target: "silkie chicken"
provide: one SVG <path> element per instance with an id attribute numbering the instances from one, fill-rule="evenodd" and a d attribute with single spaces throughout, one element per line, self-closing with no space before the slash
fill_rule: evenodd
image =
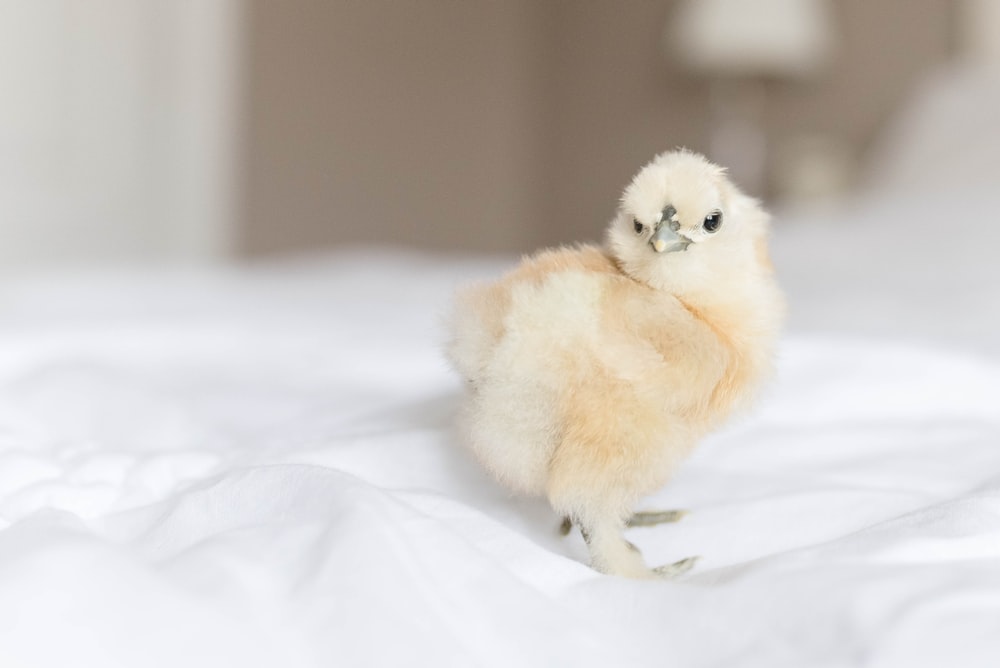
<path id="1" fill-rule="evenodd" d="M 724 170 L 692 151 L 680 150 L 660 154 L 638 172 L 626 189 L 607 231 L 605 248 L 589 245 L 546 250 L 528 258 L 496 282 L 471 286 L 458 291 L 449 325 L 448 359 L 467 382 L 463 435 L 476 456 L 500 481 L 517 492 L 545 496 L 555 511 L 581 528 L 595 570 L 635 578 L 673 577 L 691 568 L 695 557 L 652 569 L 624 535 L 626 526 L 676 520 L 678 512 L 632 514 L 637 502 L 663 485 L 700 439 L 734 411 L 746 405 L 768 373 L 785 306 L 767 254 L 768 214 L 729 181 Z"/>

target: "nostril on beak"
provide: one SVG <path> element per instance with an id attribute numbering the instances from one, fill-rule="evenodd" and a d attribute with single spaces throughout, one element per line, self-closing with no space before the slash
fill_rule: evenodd
<path id="1" fill-rule="evenodd" d="M 680 225 L 679 221 L 675 220 L 672 220 L 669 225 L 671 230 L 675 232 L 676 232 L 680 229 Z"/>

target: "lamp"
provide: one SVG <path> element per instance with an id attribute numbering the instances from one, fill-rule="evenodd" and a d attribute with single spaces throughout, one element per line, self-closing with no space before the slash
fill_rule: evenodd
<path id="1" fill-rule="evenodd" d="M 830 59 L 834 38 L 828 3 L 824 0 L 683 0 L 664 32 L 663 48 L 668 58 L 675 59 L 692 73 L 709 78 L 711 127 L 708 151 L 714 160 L 726 164 L 747 190 L 758 194 L 764 189 L 767 147 L 762 118 L 766 91 L 765 82 L 770 79 L 804 79 L 817 73 Z"/>

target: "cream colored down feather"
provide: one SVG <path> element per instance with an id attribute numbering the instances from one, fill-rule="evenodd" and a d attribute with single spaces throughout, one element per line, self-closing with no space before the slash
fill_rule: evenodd
<path id="1" fill-rule="evenodd" d="M 497 282 L 469 287 L 458 292 L 452 314 L 448 357 L 468 383 L 464 413 L 465 439 L 480 461 L 503 483 L 518 492 L 546 496 L 554 509 L 580 526 L 588 540 L 593 566 L 606 573 L 648 578 L 673 571 L 650 569 L 624 536 L 625 525 L 639 499 L 662 486 L 702 437 L 738 408 L 746 406 L 769 371 L 784 304 L 767 255 L 768 218 L 756 202 L 731 185 L 723 170 L 690 151 L 660 154 L 633 178 L 608 229 L 605 248 L 588 245 L 544 251 L 528 258 Z M 685 251 L 657 253 L 649 239 L 663 209 L 674 207 L 680 233 L 691 242 Z M 720 211 L 723 223 L 714 234 L 702 228 L 706 215 Z"/>

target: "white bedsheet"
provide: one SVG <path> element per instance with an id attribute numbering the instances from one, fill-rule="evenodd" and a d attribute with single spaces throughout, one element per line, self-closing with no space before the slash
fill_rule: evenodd
<path id="1" fill-rule="evenodd" d="M 460 387 L 439 354 L 439 318 L 456 283 L 497 273 L 509 260 L 434 257 L 370 249 L 289 265 L 210 273 L 133 272 L 0 283 L 0 666 L 342 666 L 365 665 L 490 666 L 1000 666 L 1000 345 L 999 194 L 957 186 L 948 191 L 885 190 L 835 210 L 778 225 L 775 255 L 793 307 L 776 377 L 755 411 L 708 439 L 672 482 L 644 505 L 692 511 L 679 524 L 629 532 L 652 564 L 701 554 L 697 569 L 679 582 L 636 582 L 599 575 L 587 568 L 580 536 L 561 537 L 544 501 L 509 497 L 454 441 L 451 426 Z"/>
<path id="2" fill-rule="evenodd" d="M 450 427 L 459 385 L 438 355 L 438 317 L 455 282 L 496 271 L 502 262 L 468 262 L 390 253 L 347 254 L 309 265 L 200 276 L 107 276 L 21 284 L 0 290 L 0 658 L 2 666 L 435 665 L 996 665 L 1000 647 L 1000 365 L 995 358 L 916 343 L 900 345 L 846 336 L 789 335 L 782 347 L 779 374 L 758 410 L 709 440 L 649 506 L 692 510 L 680 524 L 630 532 L 653 564 L 699 553 L 704 558 L 686 580 L 673 583 L 632 582 L 598 575 L 585 567 L 582 540 L 557 536 L 557 520 L 541 501 L 510 498 L 454 443 Z"/>

